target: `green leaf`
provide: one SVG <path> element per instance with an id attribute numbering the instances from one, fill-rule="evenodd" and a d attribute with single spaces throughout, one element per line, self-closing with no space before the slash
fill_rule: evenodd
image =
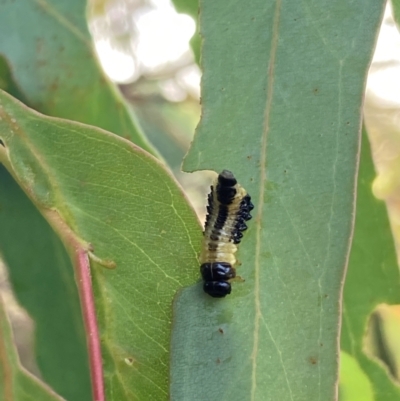
<path id="1" fill-rule="evenodd" d="M 31 401 L 35 400 L 48 401 L 60 401 L 64 400 L 38 379 L 26 370 L 20 365 L 19 360 L 15 346 L 9 321 L 3 307 L 3 301 L 0 296 L 0 384 L 0 401 L 18 400 L 19 401 Z"/>
<path id="2" fill-rule="evenodd" d="M 391 2 L 393 14 L 395 21 L 398 27 L 400 26 L 400 0 L 392 0 Z"/>
<path id="3" fill-rule="evenodd" d="M 400 346 L 399 342 L 400 324 L 400 305 L 393 305 L 381 304 L 374 310 L 369 319 L 367 331 L 365 335 L 364 348 L 365 353 L 371 358 L 376 360 L 383 365 L 391 377 L 398 384 L 400 384 Z"/>
<path id="4" fill-rule="evenodd" d="M 199 299 L 198 288 L 184 290 L 176 301 L 175 329 L 172 344 L 172 399 L 177 400 L 308 400 L 335 400 L 337 392 L 338 348 L 341 291 L 352 233 L 355 183 L 358 156 L 361 107 L 366 76 L 385 2 L 372 0 L 361 3 L 314 1 L 267 2 L 259 0 L 245 4 L 202 1 L 200 30 L 204 39 L 202 58 L 204 70 L 202 85 L 202 117 L 198 131 L 184 165 L 186 172 L 201 169 L 232 170 L 253 198 L 255 207 L 253 220 L 239 250 L 240 265 L 237 272 L 245 281 L 234 285 L 232 296 L 227 300 Z"/>
<path id="5" fill-rule="evenodd" d="M 173 3 L 176 9 L 179 13 L 184 13 L 189 15 L 195 20 L 197 28 L 195 33 L 192 38 L 190 42 L 191 47 L 197 64 L 200 64 L 200 59 L 201 53 L 200 55 L 201 45 L 201 37 L 199 33 L 198 25 L 199 21 L 198 22 L 199 10 L 199 4 L 198 0 L 172 0 Z"/>
<path id="6" fill-rule="evenodd" d="M 340 401 L 374 401 L 374 396 L 372 387 L 367 375 L 363 372 L 355 358 L 344 352 L 341 352 L 340 357 L 340 388 L 339 386 Z"/>
<path id="7" fill-rule="evenodd" d="M 4 167 L 0 165 L 0 249 L 9 267 L 9 277 L 18 300 L 28 312 L 35 322 L 35 353 L 42 377 L 49 385 L 68 400 L 83 399 L 90 399 L 91 393 L 86 342 L 78 297 L 71 262 L 60 240 L 44 219 L 11 177 Z M 11 72 L 4 58 L 0 56 L 0 87 L 19 98 L 25 98 L 13 80 Z M 60 361 L 63 361 L 63 369 L 60 369 Z"/>
<path id="8" fill-rule="evenodd" d="M 139 101 L 135 106 L 135 110 L 139 120 L 149 138 L 156 148 L 160 150 L 164 159 L 173 172 L 175 176 L 181 171 L 182 160 L 186 153 L 192 139 L 193 133 L 198 121 L 198 117 L 201 109 L 193 102 L 172 103 L 167 101 L 157 102 L 145 102 L 142 105 Z"/>
<path id="9" fill-rule="evenodd" d="M 201 235 L 196 217 L 176 183 L 160 163 L 150 155 L 123 139 L 93 127 L 43 116 L 28 109 L 4 93 L 0 93 L 0 136 L 5 146 L 0 146 L 0 159 L 60 235 L 73 256 L 86 250 L 95 262 L 91 268 L 102 346 L 107 397 L 116 400 L 168 400 L 168 373 L 170 334 L 172 318 L 172 300 L 177 290 L 195 282 L 198 277 L 197 256 Z M 79 280 L 81 298 L 87 295 Z M 114 265 L 116 269 L 106 269 L 102 265 L 110 267 Z M 77 274 L 83 274 L 76 264 Z"/>
<path id="10" fill-rule="evenodd" d="M 85 14 L 86 2 L 81 0 L 55 0 L 50 2 L 45 0 L 0 2 L 0 52 L 6 60 L 11 70 L 13 78 L 30 106 L 45 114 L 69 119 L 97 126 L 129 139 L 144 149 L 154 152 L 135 124 L 133 113 L 128 109 L 121 96 L 102 72 L 95 55 L 91 38 L 88 32 Z"/>
<path id="11" fill-rule="evenodd" d="M 13 96 L 24 102 L 24 96 L 13 79 L 12 74 L 5 58 L 0 55 L 0 89 L 4 90 Z"/>
<path id="12" fill-rule="evenodd" d="M 371 359 L 371 353 L 364 337 L 366 330 L 367 324 L 375 309 L 381 304 L 387 304 L 391 305 L 400 304 L 400 280 L 392 234 L 390 228 L 385 204 L 373 196 L 371 187 L 375 174 L 368 139 L 365 132 L 362 145 L 357 197 L 357 210 L 354 235 L 343 297 L 343 321 L 341 341 L 341 348 L 355 359 L 370 381 L 375 395 L 374 401 L 385 401 L 398 399 L 400 395 L 400 388 L 394 382 L 389 373 L 376 359 Z"/>
<path id="13" fill-rule="evenodd" d="M 60 240 L 2 165 L 0 166 L 0 251 L 10 268 L 9 273 L 11 283 L 20 303 L 35 321 L 35 352 L 43 379 L 57 392 L 69 400 L 89 400 L 91 396 L 90 380 L 86 344 L 80 307 L 71 262 Z M 59 367 L 62 360 L 62 368 Z"/>

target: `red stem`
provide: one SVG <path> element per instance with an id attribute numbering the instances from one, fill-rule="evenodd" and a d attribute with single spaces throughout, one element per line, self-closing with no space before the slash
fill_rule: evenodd
<path id="1" fill-rule="evenodd" d="M 91 373 L 92 385 L 92 390 L 94 401 L 105 401 L 105 397 L 103 377 L 103 370 L 101 350 L 99 333 L 97 323 L 93 292 L 92 287 L 91 275 L 89 259 L 87 251 L 79 247 L 75 252 L 76 258 L 76 267 L 75 271 L 78 279 L 78 287 L 82 309 L 89 355 L 89 361 Z"/>

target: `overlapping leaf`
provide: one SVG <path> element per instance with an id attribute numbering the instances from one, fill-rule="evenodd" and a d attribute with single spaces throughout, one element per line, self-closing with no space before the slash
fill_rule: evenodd
<path id="1" fill-rule="evenodd" d="M 86 14 L 86 2 L 81 0 L 40 0 L 36 1 L 20 0 L 15 2 L 9 1 L 0 3 L 0 53 L 8 64 L 14 79 L 25 99 L 31 107 L 47 115 L 65 118 L 97 126 L 129 139 L 139 146 L 151 152 L 151 148 L 134 122 L 134 117 L 120 95 L 103 73 L 98 63 L 87 27 Z"/>
<path id="2" fill-rule="evenodd" d="M 0 164 L 0 248 L 5 259 L 10 266 L 10 279 L 19 301 L 35 321 L 35 352 L 43 379 L 68 400 L 81 399 L 91 399 L 90 380 L 86 343 L 77 291 L 69 258 L 61 242 L 51 228 L 4 167 Z M 61 360 L 63 368 L 59 369 Z"/>
<path id="3" fill-rule="evenodd" d="M 0 164 L 0 250 L 8 264 L 10 280 L 16 296 L 21 304 L 35 321 L 35 354 L 43 379 L 67 399 L 89 399 L 91 395 L 87 349 L 79 302 L 71 262 L 60 240 L 39 212 L 19 187 L 4 167 Z M 4 58 L 0 57 L 0 87 L 19 99 L 25 99 L 24 95 L 13 80 L 12 75 Z M 63 361 L 62 370 L 59 362 Z"/>
<path id="4" fill-rule="evenodd" d="M 367 137 L 364 133 L 358 183 L 357 210 L 354 236 L 344 290 L 343 305 L 343 324 L 341 342 L 342 349 L 354 358 L 363 373 L 369 380 L 373 389 L 374 401 L 381 401 L 394 400 L 400 397 L 400 389 L 391 376 L 388 369 L 375 358 L 371 358 L 371 353 L 368 349 L 366 340 L 367 326 L 374 310 L 381 304 L 395 305 L 400 303 L 399 273 L 396 258 L 393 239 L 388 220 L 386 207 L 384 203 L 373 196 L 371 188 L 375 173 Z M 396 350 L 390 349 L 385 350 L 389 355 Z M 345 382 L 349 378 L 344 377 Z"/>
<path id="5" fill-rule="evenodd" d="M 93 249 L 95 259 L 108 266 L 116 265 L 116 269 L 107 269 L 96 263 L 92 270 L 98 319 L 101 335 L 107 393 L 110 399 L 127 400 L 167 399 L 170 331 L 172 319 L 171 304 L 177 290 L 197 280 L 197 248 L 200 241 L 200 232 L 195 215 L 175 182 L 155 159 L 127 141 L 95 128 L 71 122 L 47 118 L 29 110 L 2 92 L 0 99 L 0 136 L 5 146 L 0 148 L 1 160 L 64 239 L 67 246 L 81 244 L 82 249 Z"/>
<path id="6" fill-rule="evenodd" d="M 47 386 L 22 367 L 19 362 L 18 356 L 16 351 L 11 329 L 8 318 L 3 307 L 3 302 L 0 296 L 0 381 L 2 385 L 0 388 L 0 400 L 9 401 L 9 400 L 28 401 L 38 400 L 47 401 L 62 401 L 63 399 L 55 393 Z"/>

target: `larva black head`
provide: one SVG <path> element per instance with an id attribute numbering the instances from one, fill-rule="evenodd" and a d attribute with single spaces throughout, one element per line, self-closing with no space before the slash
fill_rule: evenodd
<path id="1" fill-rule="evenodd" d="M 231 286 L 229 282 L 221 281 L 206 281 L 205 283 L 204 281 L 203 289 L 206 293 L 215 298 L 222 298 L 231 293 Z"/>
<path id="2" fill-rule="evenodd" d="M 235 187 L 237 183 L 237 181 L 232 172 L 227 170 L 223 170 L 218 177 L 218 182 L 216 190 L 217 194 L 217 198 L 220 203 L 224 205 L 228 205 L 231 204 L 237 192 Z"/>
<path id="3" fill-rule="evenodd" d="M 221 186 L 226 187 L 232 187 L 236 185 L 237 183 L 237 181 L 232 172 L 231 172 L 227 170 L 223 170 L 219 175 L 218 178 L 218 182 Z"/>

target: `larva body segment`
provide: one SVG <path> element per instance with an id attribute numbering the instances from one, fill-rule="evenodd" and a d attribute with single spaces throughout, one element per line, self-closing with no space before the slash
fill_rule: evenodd
<path id="1" fill-rule="evenodd" d="M 202 252 L 200 256 L 201 272 L 204 282 L 204 291 L 213 297 L 224 297 L 231 293 L 231 286 L 229 280 L 236 276 L 234 265 L 236 261 L 235 253 L 243 235 L 242 231 L 246 230 L 247 226 L 245 222 L 251 218 L 250 212 L 254 207 L 249 196 L 244 188 L 240 186 L 234 176 L 230 171 L 224 170 L 219 175 L 216 181 L 211 187 L 211 191 L 208 198 L 207 214 L 204 233 Z"/>

